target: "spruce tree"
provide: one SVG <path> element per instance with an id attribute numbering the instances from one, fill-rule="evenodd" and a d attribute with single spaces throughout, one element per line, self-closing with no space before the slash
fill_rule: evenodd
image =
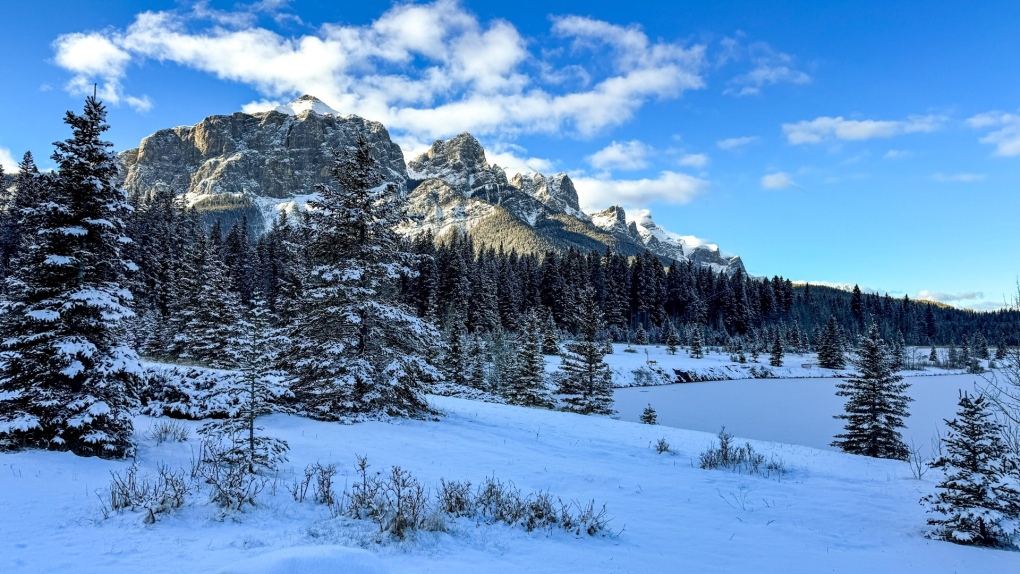
<path id="1" fill-rule="evenodd" d="M 1000 361 L 1006 358 L 1007 347 L 1004 341 L 1000 340 L 996 347 L 996 351 L 994 356 L 996 361 Z"/>
<path id="2" fill-rule="evenodd" d="M 831 316 L 818 340 L 818 360 L 819 364 L 822 368 L 833 369 L 843 369 L 846 365 L 846 361 L 843 348 L 844 347 L 838 323 L 835 316 Z"/>
<path id="3" fill-rule="evenodd" d="M 635 332 L 635 343 L 639 345 L 648 345 L 648 338 L 647 333 L 642 325 L 639 325 Z"/>
<path id="4" fill-rule="evenodd" d="M 777 335 L 774 340 L 770 355 L 770 365 L 774 367 L 783 367 L 784 350 L 781 338 Z"/>
<path id="5" fill-rule="evenodd" d="M 68 112 L 64 120 L 72 130 L 72 138 L 55 144 L 53 159 L 58 167 L 40 202 L 27 216 L 34 232 L 24 236 L 8 285 L 8 298 L 3 304 L 0 326 L 0 449 L 31 447 L 66 450 L 85 456 L 120 457 L 130 453 L 132 428 L 129 412 L 135 401 L 141 368 L 137 355 L 126 342 L 125 322 L 133 317 L 130 294 L 125 285 L 125 274 L 136 266 L 121 255 L 127 241 L 123 219 L 131 210 L 124 193 L 114 185 L 118 165 L 110 144 L 100 138 L 107 129 L 105 108 L 95 97 L 89 97 L 81 115 Z"/>
<path id="6" fill-rule="evenodd" d="M 1020 495 L 1006 477 L 1004 466 L 1008 453 L 1000 439 L 1001 427 L 992 416 L 984 396 L 972 398 L 965 392 L 960 396 L 958 416 L 952 421 L 946 421 L 949 430 L 942 439 L 946 454 L 931 462 L 930 467 L 943 470 L 944 476 L 937 486 L 938 491 L 920 500 L 934 516 L 929 518 L 928 523 L 932 528 L 928 536 L 961 544 L 1004 547 L 1012 545 L 1011 536 L 1006 524 L 1020 516 Z"/>
<path id="7" fill-rule="evenodd" d="M 932 345 L 929 356 L 929 360 L 933 365 L 937 365 L 939 361 L 938 354 L 936 347 Z"/>
<path id="8" fill-rule="evenodd" d="M 287 460 L 285 454 L 289 447 L 285 441 L 262 434 L 263 428 L 257 426 L 257 418 L 276 412 L 276 405 L 290 393 L 285 383 L 284 373 L 277 368 L 279 357 L 285 354 L 290 345 L 279 329 L 274 328 L 267 302 L 256 292 L 247 315 L 237 322 L 225 350 L 224 364 L 237 372 L 237 376 L 215 390 L 209 399 L 231 406 L 233 412 L 229 418 L 208 423 L 198 432 L 224 445 L 226 453 L 234 463 L 243 464 L 250 473 L 260 469 L 271 470 Z"/>
<path id="9" fill-rule="evenodd" d="M 517 350 L 517 358 L 514 362 L 515 370 L 503 390 L 503 394 L 509 404 L 531 407 L 551 408 L 553 405 L 545 385 L 545 362 L 542 350 L 542 323 L 534 312 L 530 312 L 525 322 L 521 336 L 521 342 Z"/>
<path id="10" fill-rule="evenodd" d="M 641 414 L 640 418 L 640 422 L 644 424 L 653 425 L 657 425 L 657 414 L 654 408 L 649 404 L 648 404 Z"/>
<path id="11" fill-rule="evenodd" d="M 580 327 L 580 332 L 576 340 L 567 344 L 560 367 L 559 385 L 556 393 L 563 396 L 564 410 L 585 414 L 613 414 L 613 398 L 612 373 L 604 360 L 604 347 L 599 338 L 603 325 L 603 316 L 595 298 L 594 290 L 588 287 L 579 294 L 577 316 Z"/>
<path id="12" fill-rule="evenodd" d="M 692 358 L 700 359 L 704 357 L 703 342 L 700 326 L 695 326 L 691 341 L 689 352 L 689 356 Z"/>
<path id="13" fill-rule="evenodd" d="M 854 365 L 858 372 L 856 376 L 837 384 L 837 396 L 846 397 L 845 413 L 834 416 L 838 419 L 845 420 L 845 432 L 836 436 L 832 445 L 846 452 L 874 457 L 907 460 L 909 452 L 898 429 L 905 427 L 903 419 L 908 416 L 907 405 L 912 399 L 905 394 L 909 384 L 902 382 L 902 377 L 893 373 L 885 346 L 877 325 L 872 324 L 868 336 L 862 340 Z"/>
<path id="14" fill-rule="evenodd" d="M 551 312 L 546 314 L 546 319 L 543 324 L 542 337 L 543 335 L 542 346 L 542 353 L 546 355 L 557 355 L 560 353 L 559 344 L 559 331 L 556 326 L 554 318 Z"/>
<path id="15" fill-rule="evenodd" d="M 671 321 L 667 326 L 666 340 L 667 352 L 671 355 L 675 355 L 677 351 L 677 348 L 680 342 L 677 332 Z"/>
<path id="16" fill-rule="evenodd" d="M 378 416 L 422 416 L 428 412 L 424 383 L 442 378 L 426 351 L 440 335 L 432 323 L 415 315 L 400 299 L 400 277 L 413 277 L 414 258 L 394 229 L 405 217 L 405 197 L 394 185 L 385 183 L 367 140 L 359 134 L 353 146 L 333 151 L 334 163 L 331 169 L 335 185 L 320 185 L 305 214 L 306 254 L 310 268 L 301 316 L 294 320 L 295 357 L 290 375 L 298 407 L 309 415 L 325 419 L 359 419 Z"/>
<path id="17" fill-rule="evenodd" d="M 443 368 L 447 381 L 459 385 L 467 386 L 469 384 L 470 368 L 469 344 L 467 332 L 462 320 L 455 320 L 448 336 L 447 350 L 443 364 Z"/>

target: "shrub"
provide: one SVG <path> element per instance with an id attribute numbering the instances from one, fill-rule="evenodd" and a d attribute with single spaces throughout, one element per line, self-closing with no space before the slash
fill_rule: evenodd
<path id="1" fill-rule="evenodd" d="M 190 436 L 190 429 L 180 421 L 172 420 L 164 420 L 156 423 L 150 427 L 149 435 L 156 441 L 157 445 L 170 441 L 177 442 L 186 442 Z"/>
<path id="2" fill-rule="evenodd" d="M 143 508 L 146 513 L 144 523 L 153 524 L 159 515 L 165 514 L 183 506 L 190 490 L 190 486 L 183 470 L 175 471 L 162 464 L 158 466 L 156 475 L 139 478 L 137 463 L 132 463 L 123 476 L 116 472 L 111 472 L 112 478 L 108 493 L 109 508 L 101 501 L 104 515 L 108 517 L 110 510 L 121 512 L 125 510 L 135 511 Z"/>
<path id="3" fill-rule="evenodd" d="M 742 446 L 734 446 L 733 441 L 733 435 L 725 431 L 724 426 L 717 436 L 719 440 L 718 444 L 714 443 L 705 451 L 700 454 L 700 468 L 705 469 L 718 469 L 722 468 L 750 474 L 756 474 L 768 478 L 774 475 L 779 479 L 787 473 L 785 462 L 780 458 L 773 456 L 767 459 L 765 455 L 758 452 L 748 443 Z"/>
<path id="4" fill-rule="evenodd" d="M 657 442 L 654 447 L 658 454 L 668 453 L 672 452 L 669 444 L 664 438 L 660 438 Z"/>

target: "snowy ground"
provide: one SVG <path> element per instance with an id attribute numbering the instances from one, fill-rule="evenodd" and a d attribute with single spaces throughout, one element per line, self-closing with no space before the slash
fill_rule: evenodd
<path id="1" fill-rule="evenodd" d="M 411 421 L 344 426 L 277 414 L 263 420 L 269 432 L 290 442 L 291 459 L 280 476 L 277 494 L 264 493 L 259 506 L 226 518 L 204 500 L 146 526 L 140 513 L 115 514 L 103 521 L 94 491 L 108 486 L 110 470 L 123 471 L 129 463 L 76 458 L 72 455 L 34 451 L 0 455 L 0 572 L 288 572 L 263 566 L 268 562 L 313 565 L 324 570 L 330 556 L 354 556 L 365 563 L 362 572 L 373 571 L 370 559 L 335 547 L 366 547 L 388 572 L 608 572 L 926 572 L 1013 572 L 1020 563 L 1020 553 L 962 547 L 923 538 L 925 514 L 917 499 L 932 490 L 934 478 L 912 480 L 906 463 L 869 459 L 799 446 L 754 442 L 756 449 L 781 456 L 792 473 L 780 480 L 696 468 L 696 458 L 714 437 L 710 434 L 623 421 L 436 397 L 433 403 L 447 414 L 439 422 Z M 411 542 L 375 544 L 369 525 L 330 518 L 324 506 L 294 502 L 285 487 L 308 462 L 334 462 L 350 475 L 356 454 L 366 455 L 377 470 L 398 464 L 433 484 L 441 477 L 473 480 L 494 475 L 527 491 L 547 489 L 557 496 L 607 503 L 614 534 L 601 538 L 456 522 L 448 533 L 424 534 Z M 160 461 L 187 467 L 197 440 L 158 445 L 144 434 L 155 419 L 138 417 L 139 465 L 148 472 Z M 677 453 L 658 455 L 649 445 L 664 437 Z"/>
<path id="2" fill-rule="evenodd" d="M 847 369 L 831 370 L 818 367 L 816 354 L 786 354 L 782 367 L 770 367 L 768 354 L 761 354 L 756 364 L 747 352 L 747 364 L 731 360 L 729 353 L 712 351 L 700 359 L 691 358 L 686 349 L 679 349 L 675 355 L 668 354 L 664 345 L 639 345 L 613 344 L 613 353 L 605 358 L 614 373 L 614 385 L 618 387 L 641 386 L 675 383 L 677 377 L 676 370 L 698 377 L 694 380 L 737 380 L 759 378 L 766 370 L 769 378 L 821 378 L 844 377 L 854 372 L 849 363 Z M 899 373 L 906 377 L 959 374 L 964 371 L 928 367 L 925 371 L 904 371 Z M 560 363 L 560 357 L 548 356 L 547 361 L 547 370 L 554 371 Z M 650 372 L 651 377 L 643 381 L 636 380 L 635 371 Z M 928 349 L 909 348 L 907 352 L 927 357 Z M 927 365 L 927 360 L 919 360 L 920 363 Z"/>

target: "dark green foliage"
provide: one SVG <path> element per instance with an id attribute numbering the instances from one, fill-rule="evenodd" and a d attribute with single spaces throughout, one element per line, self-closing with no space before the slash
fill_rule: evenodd
<path id="1" fill-rule="evenodd" d="M 962 392 L 959 402 L 959 410 L 955 419 L 947 422 L 948 430 L 942 440 L 946 454 L 931 462 L 930 466 L 945 472 L 937 487 L 938 491 L 921 499 L 921 503 L 934 515 L 928 519 L 931 537 L 967 545 L 1003 547 L 1013 545 L 1006 523 L 1020 516 L 1020 495 L 1006 477 L 1007 450 L 1000 440 L 1001 427 L 994 419 L 984 396 L 973 398 Z"/>
<path id="2" fill-rule="evenodd" d="M 774 367 L 783 367 L 784 349 L 781 339 L 777 336 L 773 342 L 770 355 L 770 365 Z"/>
<path id="3" fill-rule="evenodd" d="M 611 414 L 615 412 L 612 408 L 613 399 L 612 374 L 604 359 L 604 347 L 599 339 L 600 332 L 603 326 L 603 317 L 595 299 L 594 290 L 590 289 L 581 292 L 578 304 L 578 319 L 581 329 L 578 339 L 567 344 L 560 367 L 559 386 L 556 393 L 561 396 L 564 403 L 564 410 L 585 414 Z"/>
<path id="4" fill-rule="evenodd" d="M 821 367 L 831 369 L 843 369 L 846 365 L 846 361 L 844 351 L 844 345 L 841 332 L 835 317 L 831 317 L 825 327 L 818 340 L 818 362 Z"/>
<path id="5" fill-rule="evenodd" d="M 65 119 L 72 131 L 72 138 L 55 144 L 56 174 L 38 181 L 37 202 L 22 211 L 20 243 L 8 278 L 0 325 L 0 449 L 29 447 L 66 450 L 85 456 L 120 457 L 130 453 L 132 426 L 128 411 L 135 403 L 141 366 L 133 349 L 127 344 L 126 321 L 132 318 L 131 297 L 126 288 L 125 274 L 136 267 L 121 254 L 127 240 L 124 219 L 131 210 L 125 196 L 113 183 L 117 169 L 115 156 L 101 136 L 107 130 L 105 106 L 90 96 L 81 115 L 68 112 Z M 29 167 L 25 177 L 35 179 Z"/>
<path id="6" fill-rule="evenodd" d="M 910 385 L 902 382 L 902 377 L 892 372 L 887 351 L 876 325 L 872 325 L 866 338 L 862 340 L 854 365 L 860 374 L 837 384 L 837 395 L 846 398 L 845 412 L 834 417 L 846 421 L 844 433 L 837 435 L 832 445 L 848 453 L 883 458 L 906 460 L 910 451 L 904 443 L 899 429 L 904 427 L 904 418 L 908 416 L 907 405 L 912 399 L 905 394 Z"/>
<path id="7" fill-rule="evenodd" d="M 514 370 L 502 391 L 509 404 L 532 407 L 551 408 L 553 404 L 546 388 L 545 360 L 542 352 L 541 335 L 542 322 L 535 313 L 530 313 L 524 325 L 521 334 L 521 341 L 517 351 L 517 357 L 514 363 Z"/>
<path id="8" fill-rule="evenodd" d="M 644 424 L 653 425 L 657 425 L 657 414 L 653 407 L 649 403 L 643 411 L 640 417 L 640 421 Z"/>

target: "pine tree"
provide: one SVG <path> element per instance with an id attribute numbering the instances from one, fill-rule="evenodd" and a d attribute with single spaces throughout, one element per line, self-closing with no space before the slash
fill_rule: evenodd
<path id="1" fill-rule="evenodd" d="M 640 422 L 644 424 L 653 425 L 657 425 L 657 414 L 654 408 L 649 404 L 648 404 L 641 414 L 640 418 Z"/>
<path id="2" fill-rule="evenodd" d="M 776 336 L 774 340 L 770 355 L 770 365 L 774 367 L 783 367 L 784 350 L 782 342 L 779 336 Z"/>
<path id="3" fill-rule="evenodd" d="M 677 332 L 671 321 L 667 326 L 666 342 L 667 352 L 671 355 L 675 355 L 677 351 L 677 348 L 680 342 Z"/>
<path id="4" fill-rule="evenodd" d="M 700 327 L 696 326 L 693 333 L 689 351 L 689 356 L 693 358 L 700 359 L 704 357 L 703 343 L 701 331 Z"/>
<path id="5" fill-rule="evenodd" d="M 71 451 L 82 456 L 122 457 L 130 452 L 132 428 L 129 410 L 134 404 L 141 366 L 133 349 L 126 342 L 125 322 L 132 318 L 131 297 L 124 284 L 125 274 L 136 266 L 121 255 L 127 241 L 123 219 L 131 210 L 125 196 L 113 183 L 117 173 L 116 156 L 101 136 L 107 129 L 105 107 L 94 97 L 87 98 L 82 116 L 68 111 L 64 120 L 71 128 L 73 137 L 57 144 L 53 158 L 59 169 L 44 192 L 44 199 L 27 216 L 33 232 L 22 243 L 12 275 L 8 279 L 8 300 L 3 303 L 0 331 L 0 448 L 35 447 Z"/>
<path id="6" fill-rule="evenodd" d="M 542 347 L 542 353 L 546 355 L 559 355 L 560 351 L 559 346 L 559 332 L 556 326 L 554 318 L 551 312 L 546 314 L 546 320 L 543 325 L 542 336 L 543 336 Z"/>
<path id="7" fill-rule="evenodd" d="M 237 322 L 225 351 L 224 363 L 237 372 L 237 376 L 219 389 L 208 399 L 238 406 L 230 418 L 206 423 L 199 432 L 221 443 L 225 442 L 226 453 L 234 462 L 244 464 L 250 473 L 262 469 L 272 470 L 287 460 L 285 454 L 289 447 L 286 441 L 261 434 L 264 429 L 257 426 L 257 418 L 274 412 L 279 401 L 290 394 L 285 382 L 284 373 L 277 368 L 279 357 L 286 352 L 290 342 L 274 327 L 267 302 L 256 292 L 246 317 Z"/>
<path id="8" fill-rule="evenodd" d="M 905 342 L 902 332 L 898 332 L 898 339 L 893 348 L 891 360 L 893 370 L 896 371 L 902 370 L 904 365 L 904 358 Z"/>
<path id="9" fill-rule="evenodd" d="M 614 414 L 613 405 L 612 373 L 604 360 L 604 348 L 598 337 L 603 327 L 603 316 L 595 298 L 594 290 L 589 287 L 581 292 L 578 302 L 579 306 L 577 316 L 580 326 L 579 339 L 567 344 L 560 367 L 559 386 L 556 393 L 563 396 L 564 410 L 585 414 Z"/>
<path id="10" fill-rule="evenodd" d="M 964 335 L 960 351 L 959 360 L 960 365 L 965 366 L 969 364 L 972 356 L 968 339 Z"/>
<path id="11" fill-rule="evenodd" d="M 648 345 L 648 338 L 647 333 L 642 325 L 639 325 L 635 333 L 635 341 L 637 345 Z"/>
<path id="12" fill-rule="evenodd" d="M 542 323 L 534 312 L 531 312 L 526 320 L 521 337 L 521 343 L 517 350 L 517 357 L 514 363 L 515 369 L 507 384 L 502 391 L 509 404 L 531 407 L 551 408 L 553 404 L 548 395 L 545 383 L 545 363 L 542 351 L 541 337 Z"/>
<path id="13" fill-rule="evenodd" d="M 304 306 L 294 325 L 295 357 L 290 373 L 298 407 L 310 415 L 324 419 L 361 418 L 379 416 L 421 416 L 430 411 L 424 396 L 424 383 L 442 378 L 426 352 L 439 335 L 433 323 L 418 317 L 400 300 L 400 277 L 413 277 L 413 256 L 393 229 L 404 220 L 406 198 L 392 184 L 385 184 L 369 143 L 360 134 L 352 147 L 334 151 L 332 171 L 335 185 L 317 185 L 318 196 L 309 202 L 309 210 L 305 213 L 306 253 L 310 267 Z"/>
<path id="14" fill-rule="evenodd" d="M 1007 457 L 1007 450 L 1000 440 L 1001 427 L 993 418 L 983 395 L 973 399 L 966 393 L 961 393 L 957 418 L 947 422 L 947 434 L 942 439 L 947 454 L 929 463 L 931 467 L 943 470 L 944 476 L 937 486 L 938 491 L 920 500 L 936 516 L 928 518 L 928 524 L 933 527 L 928 536 L 961 544 L 984 546 L 1013 546 L 1004 523 L 1020 516 L 1020 494 L 1009 484 L 1003 465 Z"/>
<path id="15" fill-rule="evenodd" d="M 907 460 L 909 452 L 898 429 L 904 427 L 903 419 L 908 416 L 907 405 L 912 399 L 905 394 L 909 384 L 902 382 L 902 377 L 892 372 L 888 355 L 877 325 L 873 324 L 867 337 L 863 338 L 854 365 L 859 372 L 856 376 L 838 384 L 837 396 L 847 397 L 845 412 L 834 417 L 846 421 L 845 432 L 836 436 L 832 445 L 846 452 L 874 457 Z"/>
<path id="16" fill-rule="evenodd" d="M 987 360 L 989 357 L 989 353 L 987 341 L 983 334 L 979 331 L 974 336 L 972 345 L 975 358 Z"/>
<path id="17" fill-rule="evenodd" d="M 819 364 L 822 368 L 833 369 L 843 369 L 846 365 L 846 361 L 843 349 L 844 346 L 838 323 L 835 317 L 831 316 L 825 328 L 818 339 L 818 360 Z"/>
<path id="18" fill-rule="evenodd" d="M 929 360 L 933 365 L 937 365 L 939 361 L 938 353 L 936 347 L 932 345 L 929 356 Z"/>
<path id="19" fill-rule="evenodd" d="M 1000 340 L 996 347 L 996 351 L 994 356 L 996 361 L 1003 361 L 1006 357 L 1007 349 L 1006 345 L 1004 341 Z"/>

